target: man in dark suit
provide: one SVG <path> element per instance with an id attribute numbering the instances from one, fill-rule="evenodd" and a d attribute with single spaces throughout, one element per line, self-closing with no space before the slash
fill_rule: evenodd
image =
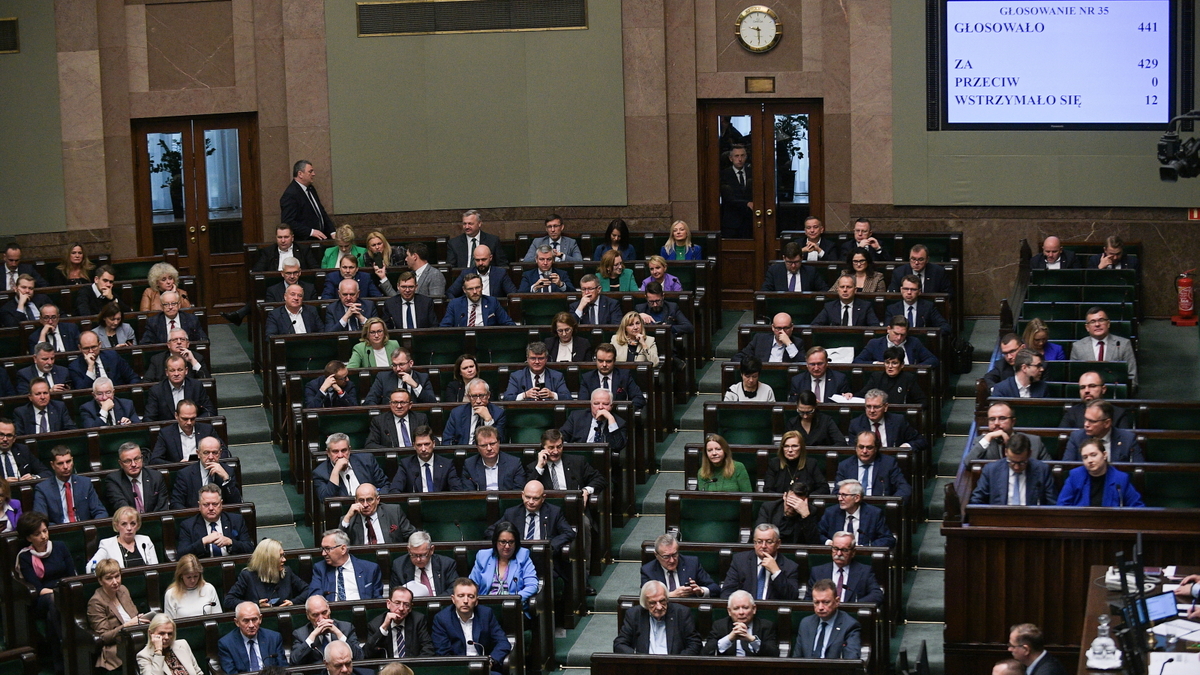
<path id="1" fill-rule="evenodd" d="M 332 641 L 339 641 L 348 645 L 354 660 L 362 660 L 364 655 L 360 642 L 351 623 L 332 619 L 328 602 L 323 596 L 310 596 L 305 603 L 305 614 L 308 619 L 306 624 L 295 629 L 292 634 L 293 643 L 288 664 L 295 666 L 323 662 L 325 649 Z"/>
<path id="2" fill-rule="evenodd" d="M 187 361 L 187 377 L 198 379 L 204 379 L 211 378 L 211 374 L 203 362 L 202 356 L 190 349 L 190 341 L 185 330 L 175 328 L 168 337 L 168 350 L 154 355 L 145 370 L 146 382 L 157 382 L 165 379 L 166 372 L 165 362 L 174 354 Z"/>
<path id="3" fill-rule="evenodd" d="M 1030 263 L 1031 269 L 1074 269 L 1080 266 L 1074 252 L 1069 250 L 1063 250 L 1061 240 L 1055 236 L 1047 236 L 1042 243 L 1042 253 L 1032 256 Z"/>
<path id="4" fill-rule="evenodd" d="M 854 359 L 854 363 L 882 363 L 884 352 L 891 347 L 904 349 L 905 363 L 909 365 L 927 365 L 935 368 L 939 362 L 936 356 L 925 347 L 918 337 L 908 337 L 908 323 L 904 316 L 892 316 L 885 335 L 871 340 L 859 354 Z"/>
<path id="5" fill-rule="evenodd" d="M 481 246 L 487 246 L 489 250 L 495 252 L 497 267 L 508 267 L 508 261 L 498 236 L 481 231 L 483 222 L 481 214 L 475 210 L 467 210 L 462 216 L 462 234 L 452 238 L 447 243 L 447 264 L 452 268 L 465 268 L 473 260 L 476 247 Z"/>
<path id="6" fill-rule="evenodd" d="M 728 157 L 731 165 L 721 169 L 719 179 L 721 199 L 721 226 L 722 236 L 726 238 L 751 238 L 753 230 L 753 180 L 750 167 L 747 163 L 748 153 L 744 145 L 735 145 L 729 150 Z"/>
<path id="7" fill-rule="evenodd" d="M 1138 266 L 1138 258 L 1134 255 L 1125 255 L 1124 250 L 1124 244 L 1121 238 L 1111 234 L 1106 240 L 1103 253 L 1090 256 L 1086 267 L 1092 269 L 1127 269 L 1136 270 Z"/>
<path id="8" fill-rule="evenodd" d="M 965 455 L 966 462 L 978 459 L 986 459 L 990 460 L 1001 459 L 1005 456 L 1005 449 L 1014 443 L 1016 438 L 1021 437 L 1025 446 L 1029 447 L 1033 458 L 1043 461 L 1049 461 L 1053 459 L 1040 437 L 1015 431 L 1017 417 L 1011 406 L 1003 402 L 997 402 L 990 405 L 987 410 L 987 428 L 980 427 L 976 435 L 978 440 L 967 448 Z"/>
<path id="9" fill-rule="evenodd" d="M 1013 333 L 1009 333 L 1002 336 L 1000 340 L 1000 354 L 1001 358 L 994 362 L 992 368 L 984 375 L 984 379 L 988 386 L 994 388 L 999 382 L 1012 377 L 1015 372 L 1013 364 L 1017 353 L 1025 347 L 1020 336 Z"/>
<path id="10" fill-rule="evenodd" d="M 1022 349 L 1016 355 L 1013 364 L 1015 370 L 1013 377 L 1003 380 L 992 388 L 991 395 L 998 398 L 1042 398 L 1047 396 L 1049 384 L 1041 380 L 1045 370 L 1045 362 L 1042 356 L 1028 349 Z"/>
<path id="11" fill-rule="evenodd" d="M 311 301 L 320 299 L 320 292 L 314 284 L 301 279 L 301 268 L 299 260 L 292 258 L 288 258 L 283 261 L 280 282 L 267 287 L 264 293 L 264 301 L 268 303 L 284 302 L 284 294 L 288 286 L 299 284 L 303 290 L 303 300 Z"/>
<path id="12" fill-rule="evenodd" d="M 16 428 L 12 419 L 0 417 L 0 471 L 10 483 L 19 480 L 24 481 L 50 477 L 52 472 L 23 444 L 15 444 Z"/>
<path id="13" fill-rule="evenodd" d="M 223 502 L 235 504 L 244 502 L 233 464 L 221 461 L 224 449 L 219 438 L 209 436 L 199 441 L 197 453 L 199 459 L 185 467 L 176 474 L 171 496 L 171 507 L 176 510 L 196 507 L 201 495 L 200 491 L 202 487 L 214 486 L 218 488 Z"/>
<path id="14" fill-rule="evenodd" d="M 389 396 L 390 414 L 375 415 L 371 422 L 368 436 L 365 444 L 365 448 L 387 448 L 412 447 L 414 432 L 419 427 L 428 425 L 427 414 L 419 412 L 410 412 L 413 401 L 412 395 L 404 389 L 394 389 Z"/>
<path id="15" fill-rule="evenodd" d="M 828 353 L 822 346 L 813 346 L 805 354 L 807 369 L 791 379 L 788 398 L 788 402 L 796 402 L 801 391 L 812 391 L 820 403 L 835 402 L 834 395 L 852 396 L 853 392 L 848 377 L 842 372 L 828 369 Z"/>
<path id="16" fill-rule="evenodd" d="M 355 492 L 355 501 L 340 521 L 340 528 L 348 534 L 352 546 L 391 543 L 404 543 L 416 530 L 409 521 L 398 504 L 381 504 L 377 487 L 369 483 L 362 483 Z"/>
<path id="17" fill-rule="evenodd" d="M 505 633 L 491 609 L 485 606 L 478 606 L 478 588 L 475 582 L 468 578 L 458 578 L 453 582 L 452 605 L 444 608 L 434 617 L 433 640 L 436 653 L 442 656 L 485 656 L 489 658 L 491 672 L 498 673 L 505 670 L 503 663 L 511 651 L 511 646 Z M 463 631 L 469 624 L 473 634 L 467 637 Z"/>
<path id="18" fill-rule="evenodd" d="M 199 413 L 199 407 L 189 399 L 184 399 L 176 406 L 174 414 L 175 423 L 163 426 L 150 456 L 150 465 L 193 461 L 198 459 L 198 449 L 200 441 L 208 437 L 218 437 L 212 424 L 196 421 Z M 224 450 L 221 458 L 229 458 L 228 450 Z"/>
<path id="19" fill-rule="evenodd" d="M 327 363 L 322 375 L 315 378 L 306 384 L 305 391 L 305 408 L 326 408 L 359 406 L 359 401 L 354 382 L 349 379 L 348 370 L 343 362 L 337 360 L 333 360 Z"/>
<path id="20" fill-rule="evenodd" d="M 1045 650 L 1045 641 L 1041 629 L 1030 623 L 1016 625 L 1011 627 L 1008 642 L 1008 649 L 1013 658 L 1026 667 L 1025 675 L 1067 675 L 1067 671 L 1056 658 Z"/>
<path id="21" fill-rule="evenodd" d="M 35 329 L 29 336 L 28 345 L 31 354 L 35 353 L 36 349 L 39 344 L 45 343 L 53 345 L 56 352 L 64 352 L 77 351 L 79 347 L 80 331 L 76 324 L 69 322 L 60 322 L 61 316 L 59 308 L 51 302 L 47 302 L 39 307 L 39 319 L 40 327 Z"/>
<path id="22" fill-rule="evenodd" d="M 1103 378 L 1100 374 L 1094 371 L 1088 371 L 1080 376 L 1079 383 L 1080 402 L 1073 405 L 1065 411 L 1063 417 L 1058 426 L 1062 428 L 1079 429 L 1083 427 L 1085 410 L 1088 403 L 1093 400 L 1106 398 L 1107 388 Z M 1113 405 L 1113 425 L 1119 428 L 1132 429 L 1133 416 L 1126 414 L 1126 409 Z"/>
<path id="23" fill-rule="evenodd" d="M 640 316 L 645 325 L 664 325 L 670 327 L 672 335 L 693 334 L 695 330 L 693 325 L 679 308 L 677 303 L 665 301 L 664 290 L 661 282 L 653 281 L 645 287 L 646 302 L 636 304 L 634 309 Z"/>
<path id="24" fill-rule="evenodd" d="M 547 244 L 539 247 L 536 251 L 536 267 L 525 272 L 518 289 L 519 293 L 561 293 L 575 290 L 568 275 L 564 272 L 560 274 L 553 266 L 556 259 L 555 249 Z"/>
<path id="25" fill-rule="evenodd" d="M 667 533 L 657 537 L 654 542 L 655 560 L 643 564 L 640 571 L 642 586 L 651 580 L 661 582 L 666 589 L 669 597 L 707 597 L 714 598 L 720 596 L 720 586 L 701 565 L 698 557 L 679 554 L 679 542 L 674 535 Z"/>
<path id="26" fill-rule="evenodd" d="M 408 587 L 418 597 L 450 595 L 455 580 L 458 576 L 455 561 L 445 556 L 437 555 L 429 533 L 422 531 L 417 531 L 409 537 L 407 553 L 395 559 L 392 565 L 390 584 L 391 588 Z"/>
<path id="27" fill-rule="evenodd" d="M 892 259 L 888 252 L 874 236 L 870 221 L 864 217 L 859 217 L 853 224 L 852 237 L 846 241 L 841 250 L 840 259 L 846 259 L 855 248 L 864 248 L 871 252 L 877 265 Z"/>
<path id="28" fill-rule="evenodd" d="M 303 333 L 316 333 L 324 331 L 324 326 L 315 307 L 303 304 L 305 299 L 305 291 L 301 285 L 292 283 L 284 293 L 283 298 L 284 306 L 275 308 L 266 314 L 266 334 L 268 338 L 280 335 Z"/>
<path id="29" fill-rule="evenodd" d="M 335 231 L 335 225 L 323 207 L 313 183 L 316 174 L 312 164 L 306 160 L 298 160 L 293 167 L 293 179 L 280 197 L 280 220 L 289 225 L 297 238 L 304 239 L 326 239 Z"/>
<path id="30" fill-rule="evenodd" d="M 492 265 L 493 257 L 492 251 L 487 245 L 481 245 L 475 248 L 473 259 L 474 265 L 465 269 L 447 290 L 448 297 L 457 298 L 463 295 L 463 284 L 468 273 L 478 275 L 483 286 L 483 295 L 493 297 L 500 298 L 517 292 L 517 288 L 509 277 L 507 269 Z"/>
<path id="31" fill-rule="evenodd" d="M 575 410 L 568 417 L 560 431 L 564 440 L 569 443 L 603 443 L 607 442 L 613 454 L 621 452 L 627 444 L 626 421 L 612 413 L 612 393 L 603 389 L 596 389 L 591 393 L 589 410 Z"/>
<path id="32" fill-rule="evenodd" d="M 28 274 L 22 273 L 18 278 L 15 292 L 8 301 L 0 309 L 0 322 L 6 327 L 17 327 L 21 322 L 39 320 L 39 308 L 43 305 L 51 302 L 49 297 L 40 293 L 35 293 L 35 278 Z"/>
<path id="33" fill-rule="evenodd" d="M 541 448 L 537 460 L 526 467 L 527 474 L 532 481 L 539 481 L 544 489 L 581 491 L 585 507 L 580 535 L 585 560 L 590 559 L 599 516 L 593 500 L 594 496 L 607 488 L 607 480 L 581 455 L 563 455 L 563 438 L 561 432 L 554 428 L 544 430 L 541 437 Z M 530 489 L 527 484 L 526 491 Z"/>
<path id="34" fill-rule="evenodd" d="M 52 392 L 62 392 L 72 388 L 71 374 L 68 368 L 56 364 L 56 353 L 51 345 L 38 346 L 33 355 L 33 364 L 17 371 L 16 394 L 28 394 L 31 381 L 36 378 L 45 379 Z"/>
<path id="35" fill-rule="evenodd" d="M 168 490 L 166 483 L 160 472 L 144 468 L 144 458 L 142 450 L 136 443 L 129 442 L 122 445 L 118 451 L 118 457 L 120 470 L 108 473 L 103 482 L 106 501 L 112 513 L 125 506 L 133 507 L 140 513 L 150 513 L 168 510 L 170 506 Z"/>
<path id="36" fill-rule="evenodd" d="M 929 262 L 930 255 L 926 246 L 922 244 L 916 244 L 910 249 L 909 258 L 909 263 L 897 267 L 893 272 L 888 292 L 897 292 L 901 290 L 903 281 L 910 275 L 914 277 L 918 293 L 945 293 L 952 296 L 953 291 L 950 276 L 944 267 L 933 263 Z"/>
<path id="37" fill-rule="evenodd" d="M 3 290 L 13 290 L 18 287 L 20 275 L 28 275 L 35 283 L 37 287 L 43 287 L 49 285 L 46 281 L 36 270 L 34 265 L 22 262 L 22 248 L 14 241 L 8 243 L 5 249 Z"/>
<path id="38" fill-rule="evenodd" d="M 721 586 L 721 597 L 728 598 L 737 590 L 747 591 L 758 600 L 797 600 L 799 596 L 799 569 L 797 564 L 785 556 L 779 556 L 780 534 L 775 525 L 761 524 L 755 527 L 752 533 L 753 551 L 745 551 L 734 554 L 726 577 Z"/>
<path id="39" fill-rule="evenodd" d="M 254 602 L 243 602 L 237 605 L 234 622 L 238 629 L 228 633 L 218 641 L 218 655 L 222 672 L 228 675 L 250 672 L 257 672 L 269 666 L 283 668 L 287 666 L 282 637 L 278 632 L 261 627 L 262 616 L 260 608 Z"/>
<path id="40" fill-rule="evenodd" d="M 619 324 L 623 315 L 621 304 L 618 300 L 601 294 L 599 279 L 593 274 L 586 274 L 580 280 L 581 300 L 568 304 L 568 311 L 574 314 L 582 325 L 614 325 Z"/>
<path id="41" fill-rule="evenodd" d="M 163 312 L 150 318 L 146 323 L 145 329 L 141 338 L 140 344 L 161 344 L 167 342 L 171 331 L 181 328 L 187 332 L 190 340 L 196 342 L 203 342 L 209 339 L 196 317 L 191 312 L 180 312 L 179 297 L 178 293 L 174 291 L 169 291 L 162 294 L 161 299 Z"/>
<path id="42" fill-rule="evenodd" d="M 1112 404 L 1103 399 L 1090 401 L 1085 408 L 1083 428 L 1072 432 L 1063 455 L 1063 461 L 1081 461 L 1080 448 L 1084 441 L 1092 438 L 1100 440 L 1102 449 L 1107 453 L 1108 463 L 1127 462 L 1146 462 L 1135 431 L 1113 427 Z"/>
<path id="43" fill-rule="evenodd" d="M 17 436 L 77 429 L 77 427 L 67 407 L 63 402 L 51 399 L 49 386 L 42 378 L 33 378 L 27 396 L 29 403 L 13 410 Z"/>
<path id="44" fill-rule="evenodd" d="M 78 343 L 81 355 L 72 361 L 68 369 L 71 374 L 73 389 L 91 389 L 96 381 L 102 378 L 110 380 L 115 387 L 139 383 L 143 380 L 133 370 L 123 358 L 112 350 L 102 350 L 97 335 L 90 330 L 80 336 Z"/>
<path id="45" fill-rule="evenodd" d="M 827 303 L 813 320 L 811 325 L 818 326 L 857 326 L 872 327 L 881 325 L 871 303 L 865 300 L 856 299 L 856 286 L 853 274 L 844 274 L 838 278 L 835 286 L 839 299 Z"/>
<path id="46" fill-rule="evenodd" d="M 814 267 L 802 265 L 805 256 L 804 249 L 799 242 L 793 241 L 784 245 L 783 252 L 783 261 L 771 264 L 767 270 L 760 290 L 766 292 L 823 292 L 828 290 L 828 285 Z"/>
<path id="47" fill-rule="evenodd" d="M 847 532 L 855 535 L 857 545 L 891 547 L 897 543 L 888 526 L 882 510 L 872 505 L 863 503 L 863 488 L 857 479 L 845 479 L 837 483 L 837 494 L 839 509 L 827 508 L 822 516 L 819 526 L 819 532 L 826 544 L 832 544 L 833 535 L 839 532 Z"/>
<path id="48" fill-rule="evenodd" d="M 809 484 L 802 478 L 793 481 L 789 488 L 780 499 L 762 503 L 754 525 L 770 524 L 779 531 L 782 543 L 792 545 L 798 544 L 807 545 L 822 543 L 818 531 L 819 514 L 811 505 L 809 499 Z"/>
<path id="49" fill-rule="evenodd" d="M 115 397 L 113 383 L 109 378 L 103 377 L 97 379 L 91 389 L 92 399 L 80 406 L 81 428 L 92 428 L 104 426 L 114 426 L 140 423 L 141 419 L 137 414 L 131 401 Z"/>
<path id="50" fill-rule="evenodd" d="M 144 420 L 149 421 L 170 420 L 174 418 L 178 402 L 187 399 L 195 403 L 201 416 L 214 417 L 217 413 L 216 408 L 198 380 L 187 377 L 188 365 L 182 357 L 172 356 L 166 360 L 166 379 L 150 388 L 148 392 Z"/>
<path id="51" fill-rule="evenodd" d="M 871 567 L 865 564 L 854 562 L 856 545 L 853 536 L 846 532 L 837 532 L 832 538 L 832 562 L 812 567 L 807 585 L 808 589 L 804 600 L 811 603 L 813 596 L 813 587 L 822 579 L 830 580 L 834 583 L 836 596 L 840 602 L 865 603 L 878 605 L 884 601 L 884 592 L 877 581 Z"/>
<path id="52" fill-rule="evenodd" d="M 348 549 L 350 541 L 348 535 L 340 529 L 332 529 L 323 532 L 321 540 L 322 561 L 314 565 L 309 589 L 309 596 L 323 597 L 330 601 L 364 600 L 384 597 L 381 571 L 375 563 L 351 556 Z"/>
<path id="53" fill-rule="evenodd" d="M 397 277 L 397 294 L 384 301 L 380 314 L 390 330 L 404 330 L 437 327 L 438 323 L 432 298 L 417 293 L 417 281 L 414 273 L 406 270 Z"/>
<path id="54" fill-rule="evenodd" d="M 475 439 L 477 454 L 467 458 L 463 464 L 461 481 L 468 490 L 481 491 L 510 490 L 522 490 L 527 480 L 526 471 L 519 459 L 509 454 L 500 452 L 500 441 L 496 427 L 481 426 L 476 430 Z"/>
<path id="55" fill-rule="evenodd" d="M 1018 505 L 1023 506 L 1056 505 L 1056 487 L 1048 465 L 1032 456 L 1029 443 L 1023 435 L 1013 437 L 1007 445 L 1004 458 L 996 460 L 984 467 L 975 489 L 970 498 L 970 504 Z"/>
<path id="56" fill-rule="evenodd" d="M 491 539 L 497 524 L 504 522 L 510 523 L 522 531 L 522 542 L 547 540 L 554 554 L 556 574 L 565 580 L 570 580 L 569 568 L 561 554 L 562 548 L 576 539 L 577 534 L 567 521 L 561 509 L 555 505 L 545 503 L 545 487 L 536 479 L 530 479 L 522 490 L 522 503 L 506 509 L 501 518 L 485 530 L 484 538 Z"/>
<path id="57" fill-rule="evenodd" d="M 376 306 L 373 301 L 360 297 L 360 283 L 352 279 L 343 279 L 337 287 L 337 301 L 326 306 L 324 332 L 360 332 L 367 319 L 377 316 Z"/>
<path id="58" fill-rule="evenodd" d="M 364 405 L 377 405 L 387 401 L 395 390 L 400 389 L 409 393 L 411 401 L 417 403 L 433 403 L 436 399 L 428 374 L 413 369 L 414 364 L 411 353 L 405 346 L 400 346 L 393 353 L 391 358 L 392 370 L 381 372 L 376 376 L 366 397 L 363 402 Z"/>
<path id="59" fill-rule="evenodd" d="M 627 611 L 617 636 L 613 642 L 613 652 L 625 654 L 641 654 L 697 656 L 701 653 L 702 642 L 689 609 L 681 605 L 668 603 L 667 588 L 660 582 L 654 580 L 643 583 L 640 594 L 639 605 Z M 652 626 L 651 621 L 662 627 L 661 640 L 654 639 L 659 632 Z"/>
<path id="60" fill-rule="evenodd" d="M 788 656 L 803 658 L 834 659 L 857 659 L 861 657 L 861 628 L 858 622 L 847 613 L 838 609 L 840 603 L 833 582 L 828 579 L 823 579 L 816 582 L 812 591 L 814 614 L 805 617 L 801 620 L 793 647 Z"/>
<path id="61" fill-rule="evenodd" d="M 645 407 L 645 398 L 642 391 L 636 382 L 630 370 L 616 368 L 616 349 L 611 343 L 602 343 L 595 350 L 596 369 L 586 371 L 580 379 L 579 400 L 590 400 L 591 392 L 598 388 L 604 388 L 611 392 L 614 401 L 630 401 L 636 410 Z"/>
<path id="62" fill-rule="evenodd" d="M 758 358 L 762 363 L 789 363 L 801 360 L 800 345 L 796 344 L 792 338 L 793 332 L 793 324 L 791 315 L 785 312 L 779 312 L 772 319 L 772 330 L 771 334 L 763 333 L 755 333 L 748 344 L 732 358 L 733 362 L 739 362 L 744 358 L 751 356 Z"/>
<path id="63" fill-rule="evenodd" d="M 389 484 L 385 475 L 378 465 L 373 455 L 366 453 L 351 453 L 349 438 L 343 433 L 333 433 L 326 440 L 326 459 L 321 461 L 314 469 L 312 475 L 314 487 L 318 500 L 322 501 L 330 497 L 348 497 L 355 494 L 359 485 L 369 483 L 375 486 L 383 486 L 385 495 Z"/>
<path id="64" fill-rule="evenodd" d="M 902 415 L 887 412 L 888 401 L 886 393 L 881 390 L 872 390 L 867 392 L 864 398 L 864 414 L 852 419 L 848 429 L 852 437 L 864 431 L 871 431 L 879 437 L 879 447 L 910 447 L 919 452 L 927 448 L 927 444 L 923 436 L 909 425 Z"/>
<path id="65" fill-rule="evenodd" d="M 109 518 L 109 513 L 102 504 L 92 485 L 91 480 L 74 474 L 73 458 L 69 449 L 60 445 L 51 449 L 52 459 L 51 467 L 54 476 L 38 483 L 34 489 L 33 511 L 44 513 L 52 524 L 57 524 Z"/>
<path id="66" fill-rule="evenodd" d="M 416 452 L 401 459 L 395 475 L 391 479 L 390 492 L 395 493 L 460 491 L 464 489 L 459 480 L 458 473 L 452 461 L 434 453 L 435 443 L 432 430 L 427 426 L 416 426 L 412 432 L 413 446 Z"/>
<path id="67" fill-rule="evenodd" d="M 756 617 L 756 604 L 751 594 L 744 591 L 735 591 L 727 601 L 728 616 L 715 621 L 702 650 L 704 656 L 779 657 L 779 651 L 775 625 L 768 620 Z"/>
<path id="68" fill-rule="evenodd" d="M 508 401 L 571 401 L 573 398 L 562 373 L 547 367 L 548 351 L 544 343 L 539 340 L 535 340 L 527 345 L 526 353 L 527 357 L 527 367 L 510 374 L 507 388 L 501 399 Z"/>
<path id="69" fill-rule="evenodd" d="M 503 409 L 490 402 L 490 387 L 485 380 L 477 378 L 467 383 L 466 390 L 469 404 L 455 406 L 451 411 L 444 426 L 442 440 L 443 445 L 467 445 L 475 443 L 477 429 L 486 426 L 495 427 L 501 440 L 505 438 L 506 417 Z M 468 483 L 465 476 L 461 476 L 464 486 Z"/>
<path id="70" fill-rule="evenodd" d="M 888 305 L 885 311 L 885 322 L 890 322 L 894 316 L 901 316 L 907 319 L 910 327 L 914 328 L 931 327 L 936 327 L 940 329 L 942 334 L 948 336 L 952 330 L 949 323 L 940 313 L 931 301 L 919 299 L 920 290 L 919 281 L 915 275 L 906 275 L 901 281 L 899 291 L 903 297 L 901 301 Z"/>
<path id="71" fill-rule="evenodd" d="M 495 297 L 483 295 L 483 282 L 477 274 L 469 273 L 463 277 L 463 296 L 449 301 L 440 327 L 472 327 L 500 325 L 516 325 Z"/>
<path id="72" fill-rule="evenodd" d="M 880 453 L 875 434 L 869 430 L 857 434 L 855 451 L 857 456 L 845 459 L 839 463 L 835 480 L 840 481 L 849 478 L 856 478 L 864 487 L 864 494 L 871 496 L 900 496 L 907 503 L 912 493 L 912 488 L 904 476 L 895 458 L 890 455 Z"/>
<path id="73" fill-rule="evenodd" d="M 366 659 L 397 659 L 435 656 L 430 628 L 423 614 L 412 612 L 414 593 L 406 586 L 392 584 L 386 605 L 387 611 L 368 622 L 367 638 L 363 651 Z"/>
<path id="74" fill-rule="evenodd" d="M 295 245 L 295 235 L 289 223 L 281 223 L 276 226 L 275 245 L 259 249 L 258 256 L 252 268 L 251 272 L 266 272 L 283 271 L 287 258 L 295 258 L 302 269 L 319 269 L 321 261 L 316 249 L 308 246 L 300 247 Z"/>
<path id="75" fill-rule="evenodd" d="M 214 484 L 206 484 L 199 488 L 198 495 L 199 514 L 179 524 L 177 552 L 179 556 L 190 553 L 202 558 L 250 554 L 255 547 L 254 538 L 240 514 L 223 511 L 222 489 Z"/>
<path id="76" fill-rule="evenodd" d="M 7 373 L 0 369 L 0 398 L 7 397 L 16 396 L 17 394 L 16 390 L 13 386 L 11 381 Z"/>
<path id="77" fill-rule="evenodd" d="M 115 273 L 112 267 L 108 265 L 102 265 L 93 270 L 93 283 L 77 290 L 73 295 L 74 316 L 96 316 L 103 307 L 114 301 L 118 302 L 123 312 L 129 313 L 131 309 L 116 298 L 112 290 L 115 283 Z"/>

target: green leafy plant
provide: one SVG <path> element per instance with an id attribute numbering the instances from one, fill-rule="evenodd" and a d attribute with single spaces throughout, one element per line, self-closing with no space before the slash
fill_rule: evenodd
<path id="1" fill-rule="evenodd" d="M 160 138 L 157 143 L 162 150 L 161 160 L 156 163 L 151 161 L 150 170 L 151 174 L 166 173 L 165 181 L 160 187 L 164 188 L 177 186 L 182 184 L 182 148 L 180 140 L 175 140 L 169 145 Z M 205 156 L 211 156 L 215 151 L 210 139 L 205 138 Z"/>
<path id="2" fill-rule="evenodd" d="M 789 156 L 795 159 L 800 159 L 805 156 L 801 148 L 801 142 L 807 139 L 809 116 L 804 114 L 790 114 L 786 115 L 775 115 L 775 136 L 777 152 L 785 152 Z"/>

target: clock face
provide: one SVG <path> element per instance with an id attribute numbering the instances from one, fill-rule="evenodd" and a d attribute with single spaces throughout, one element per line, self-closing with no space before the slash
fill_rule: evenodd
<path id="1" fill-rule="evenodd" d="M 773 48 L 777 43 L 781 35 L 779 21 L 772 11 L 768 8 L 760 6 L 754 6 L 743 11 L 737 23 L 737 34 L 743 46 L 748 50 L 754 52 L 766 52 Z"/>

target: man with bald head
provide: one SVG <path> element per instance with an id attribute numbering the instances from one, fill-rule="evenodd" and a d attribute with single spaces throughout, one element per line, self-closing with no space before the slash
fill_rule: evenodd
<path id="1" fill-rule="evenodd" d="M 780 312 L 772 318 L 772 333 L 755 333 L 748 344 L 732 358 L 734 362 L 740 362 L 745 358 L 752 356 L 756 357 L 763 363 L 789 363 L 803 360 L 803 354 L 800 346 L 795 343 L 792 338 L 793 330 L 793 323 L 791 315 L 785 312 Z"/>
<path id="2" fill-rule="evenodd" d="M 217 487 L 224 502 L 234 504 L 241 503 L 243 498 L 233 465 L 222 461 L 224 452 L 220 439 L 214 436 L 209 436 L 199 440 L 197 450 L 198 460 L 185 467 L 176 474 L 171 499 L 173 509 L 195 508 L 197 504 L 198 492 L 203 486 L 213 486 Z"/>
<path id="3" fill-rule="evenodd" d="M 326 307 L 326 319 L 324 328 L 325 332 L 360 332 L 366 320 L 376 316 L 376 306 L 371 300 L 360 298 L 359 283 L 351 279 L 344 279 L 339 283 L 337 292 L 339 299 Z"/>
<path id="4" fill-rule="evenodd" d="M 1075 404 L 1066 410 L 1058 427 L 1063 428 L 1078 429 L 1083 427 L 1085 409 L 1089 401 L 1097 399 L 1103 399 L 1107 393 L 1107 387 L 1103 378 L 1098 372 L 1088 371 L 1081 375 L 1078 383 L 1079 387 L 1080 402 Z M 1123 429 L 1132 429 L 1132 415 L 1126 415 L 1126 409 L 1113 405 L 1113 426 Z"/>
<path id="5" fill-rule="evenodd" d="M 181 300 L 179 294 L 175 291 L 166 291 L 160 297 L 163 312 L 148 320 L 139 344 L 162 344 L 167 342 L 170 331 L 180 328 L 186 331 L 191 341 L 200 342 L 208 341 L 208 337 L 197 318 L 189 312 L 181 312 Z"/>
<path id="6" fill-rule="evenodd" d="M 394 543 L 405 543 L 416 530 L 407 518 L 399 504 L 381 504 L 377 488 L 369 482 L 360 483 L 355 492 L 355 501 L 340 522 L 340 526 L 350 537 L 351 545 Z"/>
<path id="7" fill-rule="evenodd" d="M 293 666 L 320 662 L 327 649 L 336 641 L 348 646 L 351 659 L 362 659 L 364 655 L 353 626 L 348 622 L 333 619 L 328 602 L 324 596 L 309 596 L 305 604 L 305 614 L 308 619 L 307 623 L 295 629 L 292 634 L 293 642 L 289 662 Z"/>
<path id="8" fill-rule="evenodd" d="M 1077 269 L 1080 265 L 1073 251 L 1063 249 L 1061 241 L 1058 237 L 1053 235 L 1045 238 L 1042 243 L 1041 253 L 1032 257 L 1030 263 L 1031 269 Z"/>
<path id="9" fill-rule="evenodd" d="M 198 355 L 190 349 L 190 341 L 186 332 L 181 329 L 177 329 L 170 332 L 168 338 L 168 350 L 154 355 L 145 370 L 145 379 L 149 382 L 158 382 L 166 378 L 165 365 L 166 359 L 173 355 L 183 358 L 187 363 L 187 376 L 196 379 L 205 379 L 212 376 Z"/>
<path id="10" fill-rule="evenodd" d="M 493 265 L 493 251 L 488 245 L 479 245 L 475 249 L 472 259 L 474 265 L 465 269 L 447 290 L 447 295 L 453 299 L 464 295 L 463 286 L 466 275 L 472 273 L 478 274 L 483 285 L 482 290 L 483 295 L 497 298 L 504 297 L 511 293 L 516 293 L 517 289 L 508 274 L 508 269 Z"/>
<path id="11" fill-rule="evenodd" d="M 711 630 L 702 650 L 703 656 L 779 657 L 779 652 L 775 625 L 768 620 L 756 617 L 756 605 L 752 595 L 745 591 L 740 590 L 733 593 L 728 599 L 727 604 L 728 616 L 714 622 Z"/>
<path id="12" fill-rule="evenodd" d="M 522 502 L 507 509 L 499 520 L 485 530 L 485 538 L 491 539 L 495 527 L 503 522 L 513 523 L 522 533 L 522 541 L 539 540 L 548 540 L 555 556 L 555 570 L 563 579 L 569 579 L 569 568 L 561 556 L 562 547 L 576 539 L 577 534 L 567 521 L 560 507 L 545 502 L 545 487 L 540 479 L 534 478 L 526 483 L 522 492 Z"/>

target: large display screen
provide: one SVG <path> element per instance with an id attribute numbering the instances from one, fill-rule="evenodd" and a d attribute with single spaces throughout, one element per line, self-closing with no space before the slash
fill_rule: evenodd
<path id="1" fill-rule="evenodd" d="M 1172 0 L 945 0 L 943 18 L 943 128 L 1081 128 L 1096 127 L 1161 128 L 1174 116 L 1174 41 Z"/>

